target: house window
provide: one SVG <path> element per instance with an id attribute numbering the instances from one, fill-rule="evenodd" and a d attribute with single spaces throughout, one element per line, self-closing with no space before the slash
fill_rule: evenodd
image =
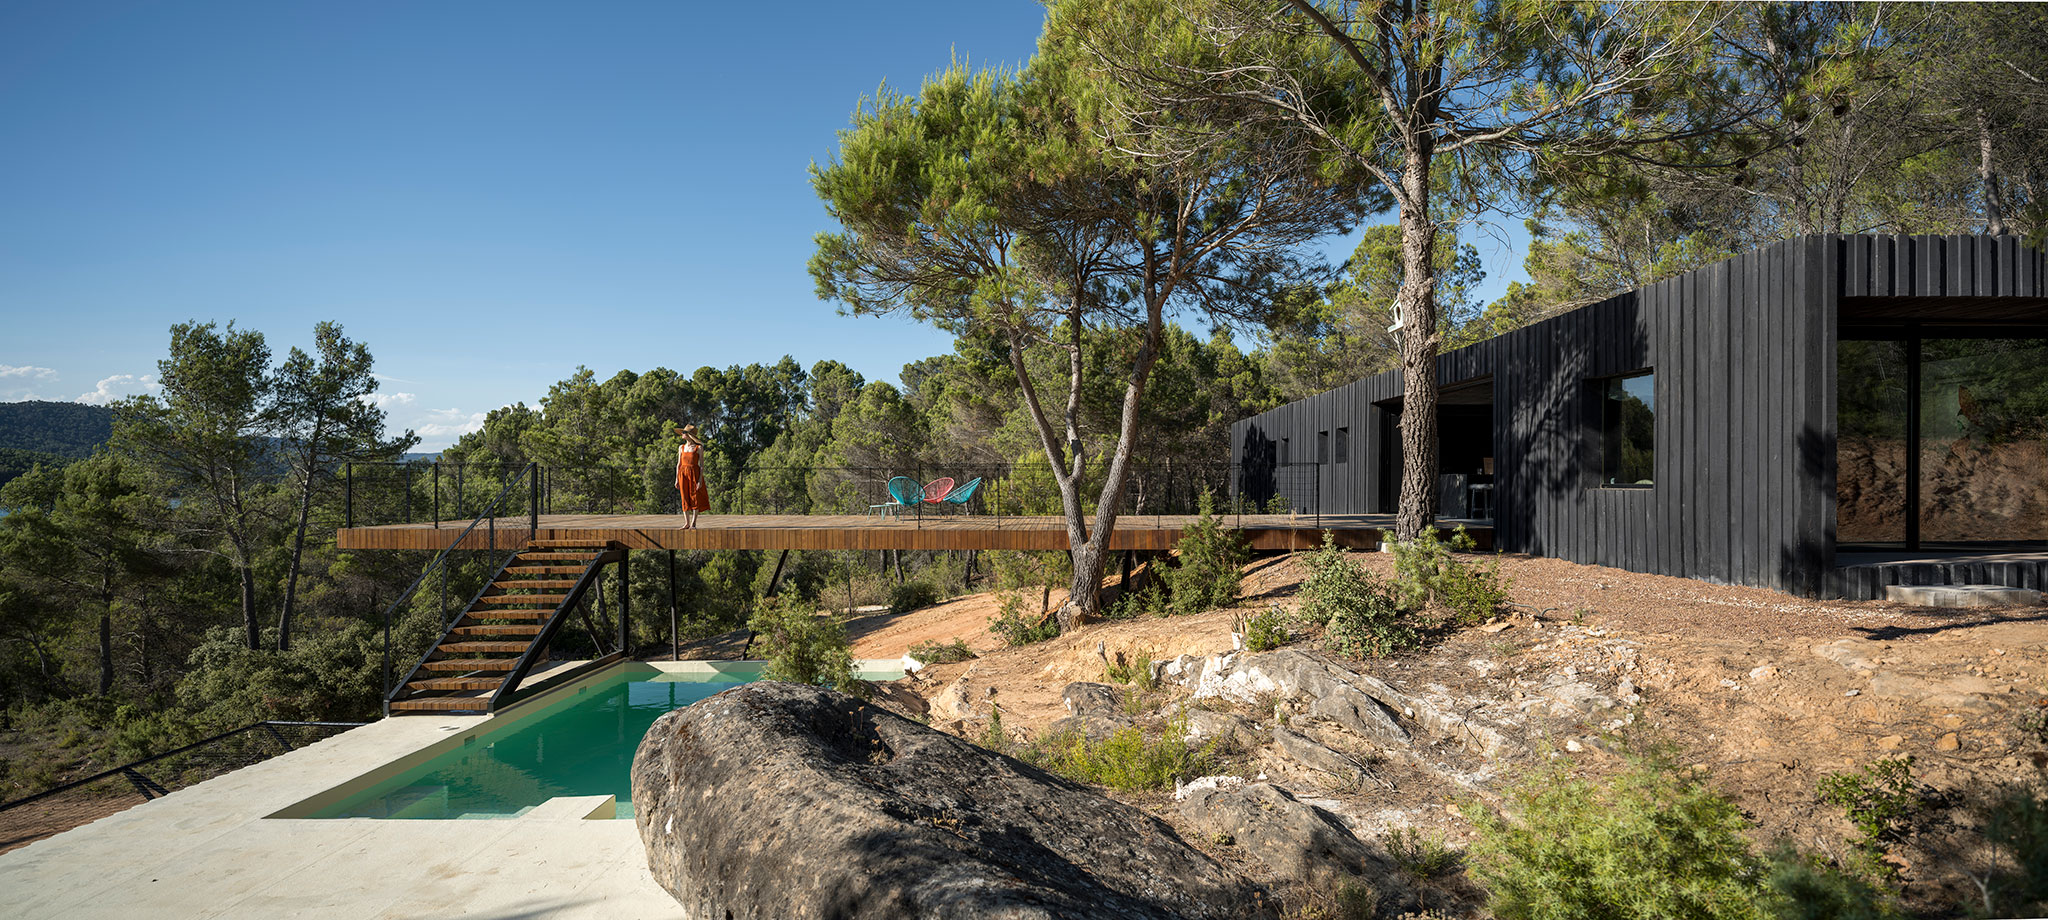
<path id="1" fill-rule="evenodd" d="M 1600 441 L 1602 448 L 1600 484 L 1605 487 L 1647 487 L 1653 485 L 1654 457 L 1654 372 L 1644 371 L 1632 374 L 1597 381 L 1600 406 Z"/>
<path id="2" fill-rule="evenodd" d="M 1317 462 L 1321 464 L 1328 464 L 1330 460 L 1331 447 L 1330 440 L 1330 433 L 1327 429 L 1318 433 Z"/>
<path id="3" fill-rule="evenodd" d="M 1349 436 L 1348 427 L 1336 428 L 1334 448 L 1334 462 L 1340 464 L 1347 463 L 1349 458 Z"/>
<path id="4" fill-rule="evenodd" d="M 1281 438 L 1279 442 L 1277 454 L 1277 465 L 1283 466 L 1288 465 L 1290 461 L 1289 454 L 1289 438 Z"/>

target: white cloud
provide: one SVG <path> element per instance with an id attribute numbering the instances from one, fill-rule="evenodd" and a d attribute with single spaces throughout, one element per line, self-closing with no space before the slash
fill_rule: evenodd
<path id="1" fill-rule="evenodd" d="M 457 437 L 480 430 L 484 425 L 488 412 L 464 413 L 457 408 L 430 410 L 425 414 L 417 417 L 411 428 L 423 438 Z"/>
<path id="2" fill-rule="evenodd" d="M 117 374 L 102 379 L 97 383 L 94 391 L 79 395 L 74 401 L 94 405 L 104 405 L 129 396 L 158 392 L 163 388 L 154 375 L 143 375 Z"/>
<path id="3" fill-rule="evenodd" d="M 389 393 L 368 394 L 358 398 L 364 403 L 387 409 L 393 406 L 412 404 L 416 398 L 415 394 L 399 392 Z"/>
<path id="4" fill-rule="evenodd" d="M 40 393 L 42 385 L 56 382 L 59 374 L 54 369 L 40 366 L 17 366 L 0 364 L 0 401 L 20 401 L 46 398 Z"/>

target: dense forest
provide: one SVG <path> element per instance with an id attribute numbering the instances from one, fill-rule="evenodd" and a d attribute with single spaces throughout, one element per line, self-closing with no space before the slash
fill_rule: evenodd
<path id="1" fill-rule="evenodd" d="M 312 351 L 272 355 L 260 331 L 192 322 L 171 327 L 159 393 L 100 408 L 48 403 L 0 405 L 0 629 L 0 691 L 15 744 L 0 798 L 33 790 L 82 763 L 108 764 L 209 730 L 264 718 L 370 718 L 389 678 L 438 633 L 438 610 L 424 600 L 386 614 L 426 561 L 417 553 L 336 551 L 339 524 L 443 505 L 444 517 L 472 513 L 527 462 L 543 465 L 557 507 L 671 511 L 677 424 L 703 428 L 716 513 L 742 507 L 842 511 L 872 492 L 880 470 L 985 470 L 1011 484 L 999 502 L 1043 514 L 1130 506 L 1157 482 L 1202 485 L 1235 419 L 1788 236 L 1815 232 L 2018 233 L 2041 243 L 2048 213 L 2048 5 L 1628 4 L 1624 14 L 1508 4 L 1371 26 L 1418 53 L 1375 58 L 1347 4 L 1069 2 L 1053 3 L 1038 59 L 1019 72 L 947 70 L 916 91 L 858 100 L 836 157 L 809 177 L 840 230 L 822 235 L 810 269 L 822 298 L 854 314 L 906 314 L 956 335 L 953 351 L 904 366 L 896 381 L 869 380 L 838 361 L 574 374 L 534 406 L 511 405 L 412 475 L 398 465 L 417 439 L 383 430 L 369 348 L 323 322 Z M 902 582 L 949 592 L 1084 583 L 1103 563 L 1087 538 L 1070 554 L 792 554 L 783 588 L 835 608 L 882 601 Z M 683 553 L 678 561 L 680 639 L 736 629 L 767 586 L 772 561 L 757 553 Z M 1481 303 L 1480 228 L 1505 216 L 1529 220 L 1528 281 Z M 666 558 L 635 557 L 633 636 L 649 646 L 670 641 Z M 1342 266 L 1318 264 L 1316 242 L 1363 227 L 1362 242 Z"/>

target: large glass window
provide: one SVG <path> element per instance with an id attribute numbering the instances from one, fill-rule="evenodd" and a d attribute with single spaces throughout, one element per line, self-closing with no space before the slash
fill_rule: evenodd
<path id="1" fill-rule="evenodd" d="M 1653 485 L 1654 467 L 1654 373 L 1642 372 L 1628 376 L 1611 378 L 1600 382 L 1597 390 L 1600 402 L 1602 460 L 1600 484 L 1609 487 L 1647 487 Z"/>
<path id="2" fill-rule="evenodd" d="M 1894 340 L 1840 341 L 1837 356 L 1837 541 L 1852 544 L 1905 544 L 1907 537 L 1907 488 L 1908 351 L 1906 342 Z"/>
<path id="3" fill-rule="evenodd" d="M 1892 340 L 1842 340 L 1837 354 L 1837 543 L 1870 548 L 1976 547 L 2048 540 L 2048 399 L 2048 339 L 1917 336 L 1908 332 Z"/>
<path id="4" fill-rule="evenodd" d="M 1334 462 L 1341 464 L 1349 461 L 1349 436 L 1348 427 L 1339 427 L 1335 431 Z"/>

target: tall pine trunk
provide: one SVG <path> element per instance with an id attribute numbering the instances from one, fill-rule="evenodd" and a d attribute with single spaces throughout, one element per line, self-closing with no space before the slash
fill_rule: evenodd
<path id="1" fill-rule="evenodd" d="M 1401 349 L 1403 396 L 1400 425 L 1403 462 L 1395 533 L 1398 541 L 1412 541 L 1434 524 L 1439 500 L 1437 487 L 1438 453 L 1437 309 L 1434 294 L 1434 254 L 1438 227 L 1428 212 L 1432 144 L 1426 140 L 1411 146 L 1403 179 L 1405 200 L 1400 211 L 1403 281 L 1397 296 L 1403 322 Z"/>
<path id="2" fill-rule="evenodd" d="M 295 610 L 296 586 L 301 570 L 301 563 L 310 514 L 313 472 L 309 466 L 302 481 L 301 499 L 291 551 L 281 610 L 278 623 L 278 651 L 289 651 L 291 643 L 291 626 Z"/>

